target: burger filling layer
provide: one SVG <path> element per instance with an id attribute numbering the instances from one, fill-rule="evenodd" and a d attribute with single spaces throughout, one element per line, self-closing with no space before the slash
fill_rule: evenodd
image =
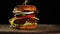
<path id="1" fill-rule="evenodd" d="M 26 19 L 28 18 L 22 19 L 18 19 L 12 18 L 14 19 L 10 20 L 10 23 L 12 27 L 21 26 L 26 26 L 37 25 L 37 20 L 35 19 Z"/>
<path id="2" fill-rule="evenodd" d="M 18 19 L 14 21 L 15 26 L 30 26 L 34 24 L 38 25 L 36 24 L 37 22 L 37 20 L 33 20 L 29 19 L 30 20 L 24 19 Z"/>

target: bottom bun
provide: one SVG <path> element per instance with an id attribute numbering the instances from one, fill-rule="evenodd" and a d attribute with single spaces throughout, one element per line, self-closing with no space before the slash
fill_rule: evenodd
<path id="1" fill-rule="evenodd" d="M 33 29 L 37 28 L 37 25 L 33 25 L 29 26 L 18 26 L 15 28 L 20 29 L 26 29 L 24 30 L 29 29 Z"/>

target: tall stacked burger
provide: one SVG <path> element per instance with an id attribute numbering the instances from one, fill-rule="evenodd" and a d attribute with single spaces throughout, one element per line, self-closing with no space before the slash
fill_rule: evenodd
<path id="1" fill-rule="evenodd" d="M 39 19 L 36 17 L 36 15 L 38 12 L 38 11 L 34 5 L 19 5 L 15 7 L 13 11 L 14 15 L 14 17 L 9 20 L 9 21 L 11 25 L 11 27 L 18 29 L 33 29 L 37 28 L 37 23 Z"/>

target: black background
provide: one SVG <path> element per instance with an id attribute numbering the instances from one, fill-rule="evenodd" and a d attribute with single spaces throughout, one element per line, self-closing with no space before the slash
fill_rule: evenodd
<path id="1" fill-rule="evenodd" d="M 51 8 L 51 5 L 49 9 L 49 6 L 48 6 L 49 4 L 48 4 L 48 0 L 44 0 L 44 1 L 43 0 L 29 0 L 29 3 L 28 4 L 30 4 L 30 5 L 35 5 L 39 11 L 39 14 L 36 15 L 40 20 L 38 21 L 39 24 L 55 24 L 56 20 L 55 17 L 53 16 L 53 8 Z M 24 0 L 2 0 L 0 1 L 0 24 L 9 24 L 9 21 L 8 20 L 13 17 L 13 13 L 12 13 L 13 9 L 16 5 L 21 5 L 24 2 Z M 51 8 L 51 9 L 50 8 Z M 49 10 L 50 9 L 50 10 Z"/>

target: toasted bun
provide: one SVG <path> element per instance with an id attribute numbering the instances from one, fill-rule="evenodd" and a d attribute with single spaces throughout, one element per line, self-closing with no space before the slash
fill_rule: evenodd
<path id="1" fill-rule="evenodd" d="M 33 29 L 37 28 L 37 25 L 33 25 L 29 26 L 25 26 L 15 27 L 19 29 L 25 29 L 23 30 L 29 29 Z"/>
<path id="2" fill-rule="evenodd" d="M 18 10 L 26 10 L 35 11 L 36 9 L 36 7 L 31 5 L 25 5 L 27 6 L 23 5 L 19 5 L 21 6 L 18 6 Z"/>
<path id="3" fill-rule="evenodd" d="M 31 5 L 20 5 L 16 6 L 17 8 L 17 10 L 24 11 L 33 11 L 37 13 L 38 13 L 38 11 L 36 7 L 37 6 Z"/>

